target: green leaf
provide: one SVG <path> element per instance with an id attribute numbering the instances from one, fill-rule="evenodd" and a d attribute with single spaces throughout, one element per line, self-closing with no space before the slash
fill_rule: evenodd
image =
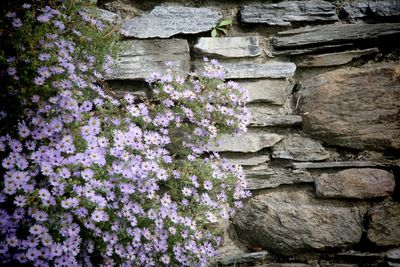
<path id="1" fill-rule="evenodd" d="M 226 19 L 222 21 L 218 24 L 219 28 L 221 26 L 227 26 L 232 24 L 232 20 L 230 19 Z"/>
<path id="2" fill-rule="evenodd" d="M 223 28 L 217 28 L 217 30 L 222 32 L 226 35 L 228 32 L 228 30 Z"/>
<path id="3" fill-rule="evenodd" d="M 217 35 L 217 30 L 215 29 L 213 29 L 211 33 L 211 37 L 216 37 Z"/>

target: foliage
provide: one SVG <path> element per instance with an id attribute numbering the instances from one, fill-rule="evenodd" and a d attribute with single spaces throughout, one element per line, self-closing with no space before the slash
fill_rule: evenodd
<path id="1" fill-rule="evenodd" d="M 187 76 L 176 72 L 169 64 L 164 74 L 153 73 L 147 80 L 154 89 L 154 99 L 142 101 L 129 94 L 122 99 L 113 98 L 102 80 L 102 73 L 110 72 L 111 57 L 105 53 L 116 39 L 112 26 L 108 26 L 83 11 L 79 1 L 66 1 L 47 5 L 23 5 L 7 13 L 1 29 L 8 41 L 2 48 L 2 75 L 7 81 L 7 90 L 3 90 L 1 97 L 12 99 L 6 109 L 1 111 L 3 125 L 1 129 L 0 148 L 3 179 L 0 185 L 0 261 L 4 264 L 32 264 L 38 266 L 205 266 L 210 258 L 215 256 L 221 241 L 216 224 L 220 218 L 228 218 L 250 193 L 246 189 L 246 180 L 240 167 L 229 164 L 216 154 L 207 152 L 207 143 L 222 133 L 244 132 L 248 121 L 248 113 L 245 106 L 247 100 L 246 91 L 236 83 L 223 81 L 224 72 L 218 62 L 205 59 L 207 66 L 203 72 Z"/>
<path id="2" fill-rule="evenodd" d="M 232 25 L 232 20 L 230 19 L 224 19 L 215 26 L 214 26 L 212 31 L 211 32 L 211 37 L 216 37 L 223 34 L 224 35 L 226 35 L 228 32 L 228 27 Z"/>

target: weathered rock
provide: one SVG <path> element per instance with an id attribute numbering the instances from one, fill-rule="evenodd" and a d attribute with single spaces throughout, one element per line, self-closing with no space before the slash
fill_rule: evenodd
<path id="1" fill-rule="evenodd" d="M 344 259 L 350 260 L 353 262 L 362 261 L 366 261 L 375 262 L 378 260 L 383 258 L 384 256 L 384 254 L 379 252 L 368 252 L 362 251 L 348 250 L 350 251 L 341 252 L 337 253 L 337 256 Z"/>
<path id="2" fill-rule="evenodd" d="M 300 125 L 302 121 L 302 117 L 297 115 L 280 115 L 282 114 L 274 115 L 264 115 L 261 113 L 254 113 L 252 110 L 252 116 L 249 125 L 252 126 L 262 127 L 269 126 L 273 127 L 277 126 L 282 127 L 292 127 L 298 125 Z"/>
<path id="3" fill-rule="evenodd" d="M 368 210 L 368 219 L 369 223 L 367 229 L 367 236 L 369 240 L 379 246 L 396 246 L 400 245 L 400 203 L 392 202 L 386 202 L 375 206 Z"/>
<path id="4" fill-rule="evenodd" d="M 246 37 L 224 37 L 220 38 L 210 37 L 203 37 L 198 40 L 194 47 L 194 49 L 198 54 L 216 57 L 232 58 L 249 57 L 253 57 L 257 56 L 261 54 L 261 49 L 259 45 L 259 40 L 257 36 L 248 36 Z"/>
<path id="5" fill-rule="evenodd" d="M 249 102 L 263 102 L 270 103 L 276 105 L 284 105 L 287 99 L 290 95 L 292 91 L 294 86 L 294 82 L 289 79 L 258 79 L 260 80 L 239 81 L 240 85 L 247 89 L 249 93 Z"/>
<path id="6" fill-rule="evenodd" d="M 354 19 L 361 18 L 365 18 L 369 17 L 374 18 L 385 17 L 400 16 L 400 2 L 396 0 L 387 0 L 373 1 L 357 1 L 345 4 L 340 11 L 340 15 L 345 18 L 350 18 Z"/>
<path id="7" fill-rule="evenodd" d="M 313 187 L 306 187 L 302 189 L 286 188 L 276 189 L 270 192 L 257 195 L 248 201 L 243 209 L 238 212 L 233 221 L 238 237 L 245 243 L 259 246 L 267 250 L 278 254 L 287 255 L 304 252 L 327 250 L 336 247 L 345 247 L 359 242 L 361 238 L 363 225 L 363 217 L 366 211 L 365 207 L 352 205 L 337 201 L 323 201 L 315 199 Z"/>
<path id="8" fill-rule="evenodd" d="M 95 7 L 87 7 L 83 9 L 84 11 L 88 12 L 98 18 L 109 23 L 120 23 L 122 20 L 121 16 L 113 12 Z"/>
<path id="9" fill-rule="evenodd" d="M 396 260 L 400 261 L 400 248 L 394 248 L 396 249 L 392 249 L 388 251 L 387 252 L 386 254 L 388 259 L 395 260 Z"/>
<path id="10" fill-rule="evenodd" d="M 306 46 L 311 46 L 315 47 L 329 45 L 343 44 L 347 45 L 350 43 L 360 42 L 365 43 L 366 40 L 379 40 L 380 38 L 397 35 L 400 35 L 400 23 L 382 23 L 378 24 L 342 24 L 326 25 L 311 27 L 305 27 L 293 30 L 286 31 L 278 33 L 278 36 L 273 38 L 272 43 L 276 51 L 277 50 L 285 50 L 302 49 Z"/>
<path id="11" fill-rule="evenodd" d="M 400 149 L 400 66 L 396 64 L 389 64 L 385 63 L 363 68 L 336 70 L 319 75 L 307 80 L 302 83 L 302 88 L 296 97 L 300 97 L 298 109 L 303 116 L 303 129 L 315 137 L 323 140 L 327 143 L 352 148 L 382 150 L 389 148 Z"/>
<path id="12" fill-rule="evenodd" d="M 267 126 L 273 126 L 290 127 L 300 125 L 302 121 L 302 117 L 298 115 L 282 114 L 275 114 L 275 110 L 271 110 L 270 106 L 248 106 L 251 116 L 249 126 L 256 126 L 260 127 Z"/>
<path id="13" fill-rule="evenodd" d="M 291 22 L 305 22 L 328 21 L 338 21 L 334 5 L 325 1 L 284 1 L 279 3 L 267 4 L 261 4 L 247 5 L 242 7 L 240 12 L 242 21 L 248 23 L 264 23 L 270 25 L 287 26 L 291 25 Z"/>
<path id="14" fill-rule="evenodd" d="M 254 166 L 265 162 L 270 160 L 270 156 L 267 154 L 268 155 L 263 154 L 245 153 L 220 153 L 221 157 L 226 159 L 232 164 L 240 165 L 245 166 Z"/>
<path id="15" fill-rule="evenodd" d="M 215 142 L 209 145 L 209 150 L 219 152 L 223 151 L 240 152 L 256 152 L 264 148 L 273 146 L 273 145 L 281 140 L 283 136 L 273 133 L 266 133 L 261 131 L 259 132 L 248 132 L 243 134 L 239 136 L 223 135 L 215 144 Z"/>
<path id="16" fill-rule="evenodd" d="M 351 43 L 343 43 L 345 44 L 328 45 L 324 45 L 313 47 L 305 47 L 287 50 L 273 50 L 272 53 L 275 56 L 283 56 L 281 55 L 290 56 L 296 56 L 306 54 L 329 51 L 339 49 L 354 49 L 355 44 Z"/>
<path id="17" fill-rule="evenodd" d="M 143 80 L 151 74 L 155 72 L 165 72 L 165 63 L 169 61 L 173 62 L 177 68 L 179 70 L 186 74 L 190 69 L 190 59 L 188 41 L 181 39 L 169 39 L 167 40 L 135 40 L 123 41 L 121 45 L 121 51 L 118 59 L 113 69 L 113 73 L 107 77 L 107 79 L 116 80 L 136 79 Z"/>
<path id="18" fill-rule="evenodd" d="M 346 64 L 350 62 L 355 59 L 365 55 L 375 54 L 379 52 L 379 48 L 369 48 L 371 49 L 359 50 L 347 51 L 334 53 L 315 55 L 311 55 L 302 57 L 301 59 L 296 61 L 296 65 L 300 67 L 315 67 L 334 66 Z"/>
<path id="19" fill-rule="evenodd" d="M 289 159 L 299 161 L 320 161 L 329 158 L 329 153 L 325 149 L 318 141 L 308 138 L 297 135 L 289 135 L 280 142 L 273 146 L 273 150 L 272 157 L 274 158 Z"/>
<path id="20" fill-rule="evenodd" d="M 267 251 L 260 251 L 258 252 L 246 253 L 242 253 L 220 259 L 218 262 L 223 265 L 228 265 L 244 263 L 249 263 L 261 260 L 266 260 L 264 259 L 268 258 L 269 254 Z"/>
<path id="21" fill-rule="evenodd" d="M 336 161 L 332 162 L 299 162 L 291 163 L 290 166 L 297 169 L 313 169 L 334 168 L 350 168 L 355 167 L 359 168 L 372 167 L 388 167 L 393 166 L 397 163 L 385 162 L 363 161 Z"/>
<path id="22" fill-rule="evenodd" d="M 288 78 L 293 76 L 297 66 L 293 63 L 272 62 L 270 63 L 257 64 L 251 63 L 229 63 L 221 64 L 225 67 L 226 73 L 225 78 L 229 79 L 238 78 L 236 79 L 245 78 Z"/>
<path id="23" fill-rule="evenodd" d="M 395 179 L 393 174 L 387 171 L 380 169 L 365 168 L 363 169 L 348 169 L 332 174 L 323 174 L 315 178 L 316 193 L 318 197 L 327 198 L 349 198 L 366 199 L 390 196 L 394 189 L 395 185 Z"/>
<path id="24" fill-rule="evenodd" d="M 130 80 L 110 80 L 107 82 L 111 89 L 112 88 L 113 95 L 114 94 L 119 98 L 123 97 L 127 94 L 131 94 L 135 96 L 144 98 L 149 96 L 151 91 L 151 88 L 146 84 L 148 83 L 134 81 Z"/>
<path id="25" fill-rule="evenodd" d="M 150 13 L 131 19 L 125 20 L 122 27 L 123 35 L 127 37 L 146 38 L 152 38 L 156 37 L 163 38 L 168 38 L 177 34 L 194 34 L 204 32 L 212 29 L 222 17 L 218 12 L 205 8 L 199 8 L 169 5 L 164 5 L 160 6 L 156 6 Z"/>
<path id="26" fill-rule="evenodd" d="M 310 173 L 304 170 L 292 170 L 281 168 L 273 168 L 269 167 L 267 163 L 255 166 L 251 168 L 247 168 L 244 170 L 248 183 L 248 189 L 252 190 L 256 190 L 268 188 L 273 188 L 277 187 L 281 185 L 287 185 L 305 183 L 313 183 L 313 178 Z"/>

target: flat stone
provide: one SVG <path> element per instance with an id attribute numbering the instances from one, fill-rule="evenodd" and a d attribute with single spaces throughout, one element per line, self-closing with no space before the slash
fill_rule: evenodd
<path id="1" fill-rule="evenodd" d="M 379 246 L 396 246 L 400 245 L 400 203 L 392 202 L 384 202 L 386 203 L 379 204 L 368 210 L 368 218 L 369 224 L 367 228 L 367 236 L 370 241 Z"/>
<path id="2" fill-rule="evenodd" d="M 314 178 L 315 180 L 316 193 L 318 197 L 325 198 L 346 198 L 367 199 L 390 196 L 394 190 L 395 184 L 395 180 L 394 175 L 390 172 L 380 169 L 365 168 L 361 169 L 356 169 L 348 169 L 332 174 L 323 174 Z"/>
<path id="3" fill-rule="evenodd" d="M 228 63 L 222 64 L 226 71 L 225 78 L 229 79 L 252 78 L 288 78 L 293 76 L 297 66 L 293 63 L 272 62 L 270 63 L 263 63 L 259 64 L 251 63 Z"/>
<path id="4" fill-rule="evenodd" d="M 134 80 L 143 80 L 153 73 L 158 72 L 162 73 L 166 71 L 165 63 L 169 61 L 174 63 L 178 70 L 183 73 L 188 73 L 190 69 L 190 61 L 189 48 L 187 40 L 179 39 L 169 39 L 167 40 L 130 40 L 121 42 L 121 51 L 113 69 L 113 73 L 106 78 L 110 80 L 125 80 L 129 79 Z"/>
<path id="5" fill-rule="evenodd" d="M 370 1 L 366 1 L 357 1 L 345 4 L 340 11 L 340 15 L 344 18 L 358 19 L 359 18 L 378 18 L 387 17 L 400 16 L 400 2 L 396 0 L 390 0 Z"/>
<path id="6" fill-rule="evenodd" d="M 314 137 L 322 140 L 329 144 L 352 148 L 379 150 L 400 148 L 400 84 L 398 80 L 400 76 L 400 66 L 396 63 L 385 63 L 368 66 L 364 68 L 342 69 L 324 73 L 302 82 L 302 88 L 295 97 L 299 98 L 298 112 L 303 115 L 303 129 Z"/>
<path id="7" fill-rule="evenodd" d="M 273 188 L 277 187 L 281 185 L 288 185 L 304 183 L 313 183 L 313 178 L 310 173 L 304 170 L 293 170 L 282 168 L 271 168 L 268 164 L 264 163 L 253 167 L 244 169 L 248 183 L 248 189 L 253 190 L 257 190 L 269 188 Z"/>
<path id="8" fill-rule="evenodd" d="M 107 82 L 111 89 L 112 87 L 112 91 L 117 97 L 121 98 L 125 96 L 127 94 L 131 94 L 138 97 L 144 98 L 148 97 L 151 93 L 151 88 L 146 84 L 135 81 L 129 80 L 110 80 Z"/>
<path id="9" fill-rule="evenodd" d="M 354 205 L 343 201 L 319 200 L 314 197 L 314 189 L 311 185 L 300 188 L 279 188 L 259 194 L 247 201 L 244 208 L 240 209 L 233 219 L 233 223 L 240 240 L 246 244 L 258 246 L 268 251 L 281 255 L 291 255 L 304 252 L 323 251 L 338 247 L 343 248 L 359 243 L 361 239 L 363 226 L 363 218 L 367 209 L 361 204 Z"/>
<path id="10" fill-rule="evenodd" d="M 375 252 L 368 252 L 362 251 L 348 250 L 350 251 L 341 252 L 337 253 L 337 256 L 342 257 L 340 258 L 352 259 L 353 261 L 368 260 L 372 262 L 380 259 L 384 257 L 383 253 Z"/>
<path id="11" fill-rule="evenodd" d="M 216 142 L 209 144 L 209 150 L 219 152 L 225 151 L 236 152 L 256 152 L 262 149 L 268 147 L 272 147 L 276 143 L 280 141 L 283 137 L 277 134 L 273 133 L 266 133 L 261 131 L 259 132 L 246 132 L 239 136 L 224 135 Z"/>
<path id="12" fill-rule="evenodd" d="M 261 49 L 259 45 L 259 40 L 257 36 L 249 36 L 245 37 L 222 37 L 218 38 L 214 37 L 200 37 L 194 47 L 195 52 L 201 55 L 226 58 L 254 57 L 255 57 L 261 54 Z"/>
<path id="13" fill-rule="evenodd" d="M 251 117 L 249 125 L 251 126 L 262 127 L 291 127 L 299 125 L 302 123 L 302 117 L 297 115 L 280 115 L 282 114 L 274 115 L 262 115 L 262 113 L 255 113 L 252 109 L 252 117 Z"/>
<path id="14" fill-rule="evenodd" d="M 85 11 L 86 11 L 100 19 L 109 23 L 121 23 L 122 19 L 120 15 L 113 12 L 96 7 L 86 7 L 82 9 Z"/>
<path id="15" fill-rule="evenodd" d="M 273 50 L 272 53 L 275 56 L 284 56 L 282 55 L 289 56 L 296 56 L 306 54 L 317 53 L 339 49 L 354 49 L 355 44 L 353 43 L 344 43 L 342 44 L 326 45 L 322 45 L 314 47 L 305 47 L 287 50 Z"/>
<path id="16" fill-rule="evenodd" d="M 358 42 L 364 44 L 367 40 L 371 40 L 375 41 L 381 38 L 400 34 L 400 23 L 380 23 L 378 24 L 338 24 L 309 27 L 305 27 L 294 30 L 279 32 L 277 36 L 273 38 L 272 43 L 275 50 L 286 50 L 301 49 L 306 46 L 311 46 L 315 47 L 329 45 L 346 44 Z"/>
<path id="17" fill-rule="evenodd" d="M 297 161 L 319 161 L 323 160 L 328 159 L 330 155 L 325 149 L 318 141 L 308 138 L 297 135 L 289 135 L 281 141 L 275 145 L 273 147 L 272 157 L 275 158 L 296 160 Z"/>
<path id="18" fill-rule="evenodd" d="M 337 21 L 338 19 L 334 5 L 325 1 L 283 1 L 283 2 L 268 4 L 262 4 L 246 5 L 241 8 L 240 13 L 242 22 L 249 23 L 264 23 L 269 25 L 286 26 L 291 25 L 291 22 L 305 22 L 328 21 Z"/>
<path id="19" fill-rule="evenodd" d="M 253 153 L 232 153 L 227 152 L 223 153 L 219 153 L 222 158 L 226 159 L 232 164 L 246 166 L 254 166 L 263 163 L 270 160 L 270 156 L 269 155 Z"/>
<path id="20" fill-rule="evenodd" d="M 400 260 L 400 248 L 394 248 L 396 249 L 392 249 L 388 251 L 387 252 L 386 254 L 388 259 L 395 260 Z"/>
<path id="21" fill-rule="evenodd" d="M 388 264 L 389 267 L 400 267 L 400 263 L 392 262 L 389 261 Z"/>
<path id="22" fill-rule="evenodd" d="M 370 49 L 339 52 L 326 54 L 314 55 L 310 55 L 302 57 L 301 59 L 296 61 L 296 65 L 300 67 L 317 67 L 334 66 L 346 64 L 353 60 L 365 55 L 375 54 L 379 52 L 379 48 L 370 48 Z"/>
<path id="23" fill-rule="evenodd" d="M 222 258 L 217 262 L 223 265 L 228 265 L 244 263 L 249 263 L 261 260 L 266 260 L 264 259 L 268 258 L 269 254 L 267 251 L 260 251 L 256 252 L 246 253 L 241 253 L 231 256 Z"/>
<path id="24" fill-rule="evenodd" d="M 161 6 L 156 6 L 150 13 L 131 19 L 125 20 L 121 30 L 123 35 L 127 37 L 144 38 L 153 38 L 157 37 L 162 38 L 167 38 L 179 34 L 194 34 L 209 31 L 215 26 L 222 17 L 220 13 L 206 8 L 201 8 L 187 7 L 175 5 L 163 5 Z"/>
<path id="25" fill-rule="evenodd" d="M 356 167 L 360 168 L 369 167 L 390 167 L 395 165 L 395 163 L 387 162 L 362 161 L 335 161 L 331 162 L 295 162 L 290 164 L 291 167 L 298 169 L 313 169 L 334 168 L 349 168 Z"/>
<path id="26" fill-rule="evenodd" d="M 257 79 L 259 80 L 239 81 L 240 85 L 247 89 L 249 93 L 249 102 L 261 102 L 270 103 L 276 105 L 284 105 L 287 99 L 290 95 L 292 91 L 294 86 L 294 82 L 289 79 Z"/>

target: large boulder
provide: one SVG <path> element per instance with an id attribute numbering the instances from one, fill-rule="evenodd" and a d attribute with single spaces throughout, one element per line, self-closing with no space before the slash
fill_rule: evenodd
<path id="1" fill-rule="evenodd" d="M 349 198 L 364 199 L 390 196 L 394 190 L 395 184 L 395 179 L 393 174 L 385 170 L 369 168 L 357 169 L 354 168 L 345 170 L 332 174 L 323 174 L 318 177 L 315 177 L 315 183 L 317 196 L 325 198 Z"/>
<path id="2" fill-rule="evenodd" d="M 379 246 L 396 246 L 400 245 L 400 203 L 390 202 L 386 202 L 375 206 L 368 211 L 368 219 L 369 223 L 368 227 L 367 236 L 369 240 Z"/>
<path id="3" fill-rule="evenodd" d="M 359 149 L 373 149 L 377 150 L 392 149 L 400 149 L 400 64 L 384 63 L 363 68 L 343 69 L 324 73 L 302 82 L 302 89 L 297 93 L 298 112 L 303 115 L 303 127 L 305 131 L 329 144 Z"/>
<path id="4" fill-rule="evenodd" d="M 298 253 L 326 250 L 337 247 L 344 247 L 358 243 L 361 238 L 363 226 L 363 217 L 367 209 L 365 204 L 358 203 L 359 206 L 353 205 L 347 202 L 339 201 L 335 201 L 319 200 L 314 197 L 314 188 L 309 186 L 300 188 L 278 188 L 273 191 L 257 195 L 247 202 L 244 208 L 240 210 L 234 218 L 234 225 L 239 238 L 245 243 L 249 245 L 261 247 L 276 254 L 287 255 Z"/>

